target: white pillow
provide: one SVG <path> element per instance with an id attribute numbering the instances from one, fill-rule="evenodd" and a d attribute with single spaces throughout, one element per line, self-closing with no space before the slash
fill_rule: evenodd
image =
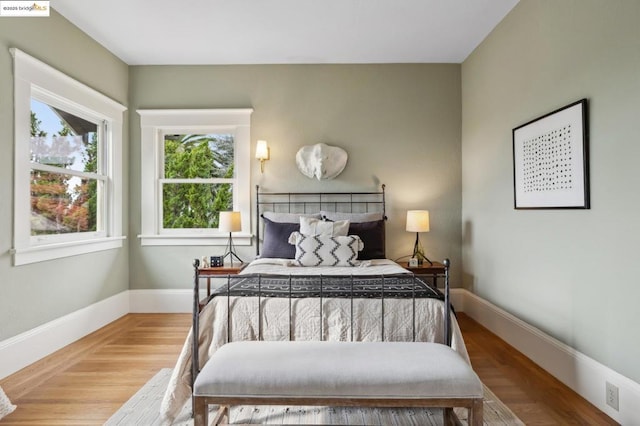
<path id="1" fill-rule="evenodd" d="M 299 219 L 302 217 L 308 217 L 312 218 L 321 219 L 320 213 L 311 213 L 307 214 L 303 213 L 290 213 L 267 211 L 262 212 L 262 216 L 268 219 L 273 222 L 282 223 L 299 223 Z"/>
<path id="2" fill-rule="evenodd" d="M 300 233 L 304 235 L 317 235 L 340 236 L 347 236 L 349 229 L 349 221 L 345 220 L 332 222 L 308 217 L 300 217 Z"/>
<path id="3" fill-rule="evenodd" d="M 337 212 L 324 211 L 320 211 L 321 217 L 326 220 L 333 221 L 344 220 L 348 220 L 352 223 L 356 223 L 369 222 L 381 220 L 384 218 L 382 212 L 353 213 Z"/>
<path id="4" fill-rule="evenodd" d="M 357 260 L 358 252 L 365 247 L 359 236 L 339 236 L 317 235 L 304 235 L 298 232 L 293 232 L 290 236 L 289 243 L 296 245 L 295 263 L 299 266 L 355 266 L 359 265 L 359 261 Z"/>

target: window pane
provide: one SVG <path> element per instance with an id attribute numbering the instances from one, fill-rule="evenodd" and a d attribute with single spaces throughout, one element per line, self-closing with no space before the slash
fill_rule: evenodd
<path id="1" fill-rule="evenodd" d="M 36 170 L 31 170 L 30 186 L 31 194 L 31 235 L 58 234 L 97 231 L 97 205 L 98 183 L 96 179 L 83 179 L 66 174 L 54 173 Z"/>
<path id="2" fill-rule="evenodd" d="M 233 135 L 227 134 L 189 134 L 185 135 L 165 135 L 164 142 L 164 178 L 232 178 L 234 174 L 233 168 L 234 160 L 234 144 Z"/>
<path id="3" fill-rule="evenodd" d="M 218 228 L 219 211 L 231 210 L 233 205 L 232 184 L 208 184 L 186 183 L 177 184 L 171 183 L 163 183 L 163 227 L 167 229 L 202 228 Z"/>
<path id="4" fill-rule="evenodd" d="M 37 100 L 31 98 L 31 136 L 30 145 L 31 161 L 39 163 L 78 171 L 97 172 L 97 149 L 98 143 L 97 124 L 76 116 L 61 109 L 53 107 Z"/>

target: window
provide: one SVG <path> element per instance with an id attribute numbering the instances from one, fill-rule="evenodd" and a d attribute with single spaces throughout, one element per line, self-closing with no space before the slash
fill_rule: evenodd
<path id="1" fill-rule="evenodd" d="M 234 242 L 240 245 L 251 244 L 250 223 L 250 184 L 249 165 L 250 139 L 249 134 L 251 109 L 213 109 L 209 110 L 138 110 L 141 117 L 142 158 L 142 233 L 140 237 L 143 245 L 196 245 L 227 244 L 228 234 L 218 232 L 219 211 L 242 210 L 242 232 L 234 236 Z"/>
<path id="2" fill-rule="evenodd" d="M 19 265 L 102 250 L 122 247 L 122 172 L 120 168 L 122 147 L 122 118 L 125 107 L 17 49 L 10 49 L 14 59 L 15 97 L 15 164 L 14 247 L 12 251 L 15 265 Z"/>

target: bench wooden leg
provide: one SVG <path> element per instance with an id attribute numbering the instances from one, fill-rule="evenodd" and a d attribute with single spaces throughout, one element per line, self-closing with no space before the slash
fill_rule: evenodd
<path id="1" fill-rule="evenodd" d="M 204 397 L 194 397 L 194 426 L 208 426 L 208 405 Z"/>
<path id="2" fill-rule="evenodd" d="M 229 406 L 221 405 L 216 413 L 212 423 L 213 425 L 217 425 L 223 423 L 228 423 Z"/>
<path id="3" fill-rule="evenodd" d="M 472 405 L 468 411 L 468 426 L 483 426 L 483 399 L 474 399 Z"/>
<path id="4" fill-rule="evenodd" d="M 441 410 L 443 410 L 443 425 L 448 426 L 456 426 L 457 424 L 456 420 L 457 418 L 453 410 L 453 408 L 449 407 L 445 407 Z"/>

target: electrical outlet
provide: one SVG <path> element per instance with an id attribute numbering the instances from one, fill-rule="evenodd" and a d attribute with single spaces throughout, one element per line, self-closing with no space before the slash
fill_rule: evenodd
<path id="1" fill-rule="evenodd" d="M 613 383 L 606 382 L 606 404 L 615 409 L 615 410 L 619 410 L 619 391 L 618 387 L 612 384 Z"/>

